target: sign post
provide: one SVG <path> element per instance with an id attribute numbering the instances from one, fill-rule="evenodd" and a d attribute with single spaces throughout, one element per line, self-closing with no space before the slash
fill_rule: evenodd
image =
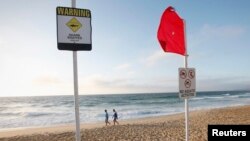
<path id="1" fill-rule="evenodd" d="M 78 89 L 78 79 L 77 58 L 77 52 L 78 50 L 89 51 L 92 49 L 92 41 L 91 34 L 92 30 L 91 23 L 91 14 L 90 10 L 86 9 L 79 9 L 75 8 L 76 6 L 76 0 L 72 0 L 72 8 L 70 7 L 57 7 L 56 11 L 57 13 L 57 39 L 58 49 L 61 50 L 68 50 L 73 51 L 73 62 L 74 84 L 74 97 L 75 111 L 76 133 L 75 138 L 76 136 L 76 141 L 81 141 L 80 128 L 79 104 Z"/>
<path id="2" fill-rule="evenodd" d="M 76 133 L 75 135 L 76 141 L 81 141 L 80 128 L 80 120 L 79 109 L 79 105 L 78 88 L 78 76 L 77 59 L 77 51 L 74 50 L 73 53 L 73 65 L 74 81 L 74 95 L 75 101 L 74 99 L 75 109 L 75 115 L 76 129 Z M 75 8 L 76 6 L 76 0 L 72 0 L 72 8 Z M 70 27 L 70 24 L 69 23 L 76 18 L 74 18 L 70 20 L 67 24 L 68 27 Z M 72 26 L 71 30 L 73 31 L 77 31 L 78 30 L 73 30 L 74 25 L 72 22 L 71 28 Z M 79 26 L 80 25 L 76 26 L 79 27 Z M 75 25 L 77 25 L 76 23 Z"/>
<path id="3" fill-rule="evenodd" d="M 186 141 L 188 141 L 188 98 L 192 96 L 195 96 L 195 86 L 193 82 L 192 83 L 193 79 L 195 83 L 195 72 L 194 69 L 191 74 L 193 76 L 192 81 L 191 80 L 187 80 L 186 77 L 188 77 L 188 70 L 186 70 L 188 67 L 188 57 L 186 39 L 186 33 L 185 20 L 180 17 L 172 6 L 169 6 L 164 12 L 162 15 L 160 23 L 157 34 L 157 37 L 162 48 L 165 52 L 170 52 L 185 56 L 184 57 L 184 68 L 186 69 L 181 68 L 179 70 L 179 81 L 180 79 L 179 86 L 184 89 L 180 89 L 180 98 L 184 98 L 185 100 L 185 123 L 186 137 Z M 193 94 L 190 94 L 190 90 L 188 90 L 192 88 L 193 89 L 194 88 Z"/>
<path id="4" fill-rule="evenodd" d="M 189 111 L 188 100 L 191 96 L 192 97 L 196 96 L 196 76 L 195 69 L 193 68 L 187 68 L 186 64 L 185 67 L 186 68 L 179 68 L 179 96 L 180 98 L 185 100 L 185 121 L 186 127 L 185 125 L 186 135 L 186 141 L 188 141 L 188 123 Z M 186 59 L 185 60 L 186 62 Z"/>
<path id="5" fill-rule="evenodd" d="M 188 56 L 187 52 L 186 35 L 186 27 L 185 20 L 183 20 L 184 26 L 185 45 L 186 48 L 184 58 L 184 68 L 179 68 L 179 96 L 180 98 L 185 100 L 185 131 L 186 141 L 189 141 L 189 123 L 188 125 L 189 119 L 189 108 L 188 101 L 190 97 L 192 97 L 196 96 L 196 73 L 194 68 L 188 68 Z"/>

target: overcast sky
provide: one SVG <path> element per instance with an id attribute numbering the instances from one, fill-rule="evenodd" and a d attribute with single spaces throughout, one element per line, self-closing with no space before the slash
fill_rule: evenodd
<path id="1" fill-rule="evenodd" d="M 188 66 L 196 68 L 196 79 L 197 91 L 232 90 L 250 90 L 250 20 L 249 16 L 250 10 L 250 1 L 246 0 L 201 0 L 191 0 L 189 1 L 177 0 L 77 0 L 77 8 L 83 8 L 90 9 L 92 13 L 92 51 L 78 51 L 79 94 L 90 94 L 145 93 L 164 92 L 178 92 L 178 68 L 183 66 L 183 56 L 170 53 L 164 53 L 159 44 L 157 38 L 157 31 L 161 16 L 164 10 L 169 6 L 174 6 L 179 15 L 186 20 L 188 53 L 189 55 Z M 0 12 L 0 96 L 22 96 L 26 95 L 30 96 L 51 95 L 73 95 L 73 59 L 71 51 L 57 51 L 56 7 L 60 6 L 71 7 L 71 0 L 6 0 L 1 2 Z"/>

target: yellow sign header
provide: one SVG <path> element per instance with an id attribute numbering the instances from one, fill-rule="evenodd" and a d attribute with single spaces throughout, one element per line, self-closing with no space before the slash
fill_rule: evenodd
<path id="1" fill-rule="evenodd" d="M 91 18 L 91 14 L 90 10 L 86 9 L 78 9 L 74 8 L 62 7 L 57 7 L 57 15 L 70 16 L 84 17 Z"/>

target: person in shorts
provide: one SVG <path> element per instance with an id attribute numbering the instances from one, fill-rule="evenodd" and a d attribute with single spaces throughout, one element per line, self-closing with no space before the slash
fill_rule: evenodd
<path id="1" fill-rule="evenodd" d="M 116 111 L 114 110 L 116 109 L 113 109 L 114 114 L 113 117 L 114 126 L 116 122 L 119 126 L 119 122 L 117 121 L 118 119 L 118 115 Z"/>

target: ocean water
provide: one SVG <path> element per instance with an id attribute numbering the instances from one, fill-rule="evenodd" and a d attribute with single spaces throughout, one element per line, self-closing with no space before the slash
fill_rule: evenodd
<path id="1" fill-rule="evenodd" d="M 81 123 L 92 123 L 104 121 L 104 109 L 107 109 L 111 120 L 113 114 L 112 109 L 117 109 L 119 120 L 140 118 L 179 113 L 184 112 L 184 100 L 180 100 L 177 93 L 164 93 L 156 94 L 152 93 L 150 94 L 133 94 L 111 95 L 101 95 L 83 96 L 79 96 L 80 116 Z M 40 126 L 50 126 L 62 124 L 74 123 L 75 118 L 74 111 L 74 96 L 45 96 L 43 97 L 4 97 L 0 98 L 0 130 L 3 130 L 11 128 L 29 127 Z M 250 91 L 221 91 L 219 92 L 198 92 L 196 97 L 189 99 L 189 109 L 192 110 L 207 109 L 224 107 L 246 105 L 250 105 Z"/>

